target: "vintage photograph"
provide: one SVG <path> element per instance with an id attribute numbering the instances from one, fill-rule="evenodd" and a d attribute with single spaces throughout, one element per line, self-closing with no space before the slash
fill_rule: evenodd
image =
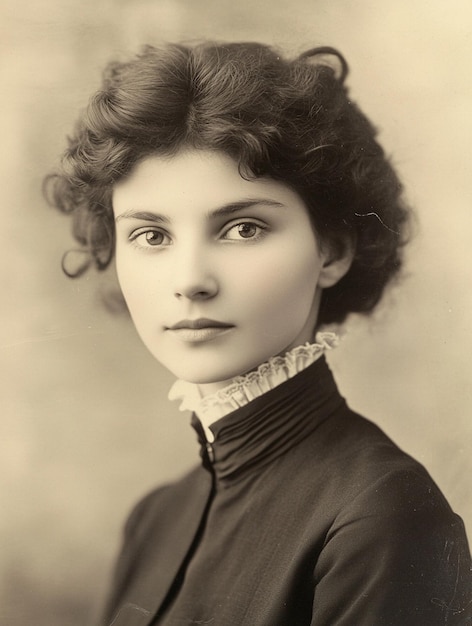
<path id="1" fill-rule="evenodd" d="M 0 0 L 3 175 L 1 393 L 0 626 L 466 626 L 472 624 L 472 378 L 471 288 L 472 184 L 469 154 L 472 137 L 472 10 L 466 0 L 420 2 L 359 0 L 259 0 L 123 0 L 15 2 Z"/>

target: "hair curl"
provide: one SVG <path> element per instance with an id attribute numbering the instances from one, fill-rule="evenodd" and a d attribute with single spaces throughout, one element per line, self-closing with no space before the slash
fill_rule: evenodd
<path id="1" fill-rule="evenodd" d="M 349 69 L 342 55 L 334 49 L 325 47 L 310 50 L 293 60 L 285 59 L 273 48 L 255 43 L 205 43 L 192 46 L 170 44 L 159 48 L 148 46 L 129 62 L 112 62 L 105 70 L 102 88 L 94 95 L 68 143 L 60 171 L 47 178 L 47 194 L 54 205 L 73 216 L 73 234 L 100 271 L 108 266 L 114 254 L 114 230 L 111 198 L 113 185 L 128 174 L 139 161 L 150 155 L 172 155 L 184 146 L 222 151 L 237 161 L 242 175 L 249 177 L 269 176 L 288 185 L 299 194 L 306 204 L 316 232 L 322 240 L 340 243 L 348 238 L 355 244 L 355 256 L 349 272 L 334 286 L 323 291 L 318 323 L 340 323 L 350 312 L 369 313 L 379 301 L 386 285 L 400 270 L 409 212 L 402 199 L 402 187 L 394 170 L 377 141 L 375 128 L 349 97 L 344 81 Z M 88 265 L 84 264 L 72 271 L 64 269 L 70 275 L 79 275 Z"/>

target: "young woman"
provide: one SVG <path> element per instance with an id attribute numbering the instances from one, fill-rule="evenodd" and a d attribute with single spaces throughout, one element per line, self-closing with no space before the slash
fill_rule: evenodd
<path id="1" fill-rule="evenodd" d="M 399 181 L 376 139 L 374 128 L 348 96 L 344 81 L 348 67 L 340 54 L 331 48 L 315 48 L 290 61 L 264 45 L 243 44 L 149 47 L 130 62 L 109 65 L 101 91 L 94 96 L 69 143 L 61 172 L 49 180 L 56 206 L 73 214 L 74 234 L 86 252 L 86 262 L 74 268 L 65 256 L 65 271 L 78 276 L 91 262 L 103 270 L 115 255 L 120 286 L 138 333 L 153 355 L 179 379 L 170 393 L 193 413 L 192 421 L 201 445 L 202 464 L 173 485 L 159 488 L 140 502 L 130 516 L 103 624 L 117 626 L 207 624 L 218 626 L 450 625 L 471 623 L 471 559 L 463 526 L 423 467 L 399 449 L 375 425 L 353 412 L 338 392 L 323 353 L 337 343 L 335 335 L 322 327 L 342 323 L 351 312 L 368 314 L 376 306 L 387 284 L 399 273 L 408 217 Z"/>

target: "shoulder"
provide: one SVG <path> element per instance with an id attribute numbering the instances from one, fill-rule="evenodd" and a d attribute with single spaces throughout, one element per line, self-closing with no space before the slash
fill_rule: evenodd
<path id="1" fill-rule="evenodd" d="M 344 406 L 328 419 L 318 434 L 312 453 L 316 452 L 317 461 L 329 475 L 329 487 L 336 500 L 353 508 L 358 504 L 363 510 L 368 505 L 369 509 L 392 513 L 404 509 L 428 507 L 450 510 L 446 500 L 425 467 L 397 445 L 374 423 Z"/>
<path id="2" fill-rule="evenodd" d="M 338 585 L 342 597 L 355 587 L 358 591 L 357 615 L 354 608 L 350 623 L 363 623 L 361 616 L 372 616 L 370 623 L 390 623 L 415 624 L 426 618 L 429 624 L 450 623 L 459 624 L 471 606 L 471 558 L 463 522 L 452 510 L 443 494 L 424 467 L 392 442 L 376 425 L 347 409 L 328 427 L 334 430 L 328 436 L 333 444 L 329 452 L 325 447 L 325 470 L 329 467 L 329 479 L 323 492 L 325 506 L 331 513 L 326 522 L 323 546 L 316 563 L 315 577 L 318 582 L 319 602 L 328 612 L 336 608 L 320 598 Z M 397 602 L 402 597 L 402 606 Z"/>
<path id="3" fill-rule="evenodd" d="M 184 506 L 191 494 L 198 496 L 199 492 L 202 488 L 202 479 L 203 469 L 197 466 L 191 470 L 178 480 L 157 487 L 142 497 L 134 506 L 129 514 L 124 526 L 125 541 L 137 540 L 151 528 L 153 528 L 156 520 L 163 517 L 167 518 L 176 507 Z"/>
<path id="4" fill-rule="evenodd" d="M 344 533 L 346 528 L 358 528 L 368 536 L 380 538 L 383 534 L 390 544 L 397 538 L 401 542 L 402 536 L 419 534 L 424 542 L 436 535 L 444 538 L 455 535 L 465 536 L 461 519 L 454 513 L 440 489 L 423 465 L 402 450 L 376 425 L 344 406 L 335 412 L 303 445 L 294 466 L 284 473 L 291 475 L 288 498 L 314 520 L 313 524 L 318 528 L 324 528 L 328 538 L 338 533 Z"/>

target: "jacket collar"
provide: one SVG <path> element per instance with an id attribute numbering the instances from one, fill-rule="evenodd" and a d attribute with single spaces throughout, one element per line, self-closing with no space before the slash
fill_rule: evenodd
<path id="1" fill-rule="evenodd" d="M 230 413 L 210 426 L 214 441 L 209 443 L 196 415 L 192 416 L 192 424 L 196 431 L 201 445 L 201 455 L 204 467 L 214 473 L 218 483 L 227 486 L 244 477 L 251 477 L 253 472 L 258 472 L 280 456 L 286 453 L 316 429 L 344 401 L 339 394 L 324 355 L 306 369 L 244 406 Z"/>

